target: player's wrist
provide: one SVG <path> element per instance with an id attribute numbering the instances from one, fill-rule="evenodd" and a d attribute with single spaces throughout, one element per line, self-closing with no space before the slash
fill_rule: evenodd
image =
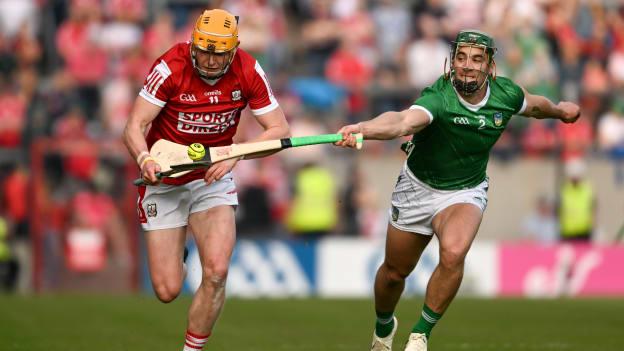
<path id="1" fill-rule="evenodd" d="M 143 162 L 145 158 L 150 156 L 149 152 L 145 151 L 141 151 L 143 152 L 140 152 L 136 159 L 136 161 L 137 165 L 141 165 Z"/>
<path id="2" fill-rule="evenodd" d="M 146 163 L 150 161 L 155 162 L 155 159 L 153 157 L 149 156 L 148 156 L 144 158 L 143 159 L 139 165 L 139 168 L 142 170 Z"/>

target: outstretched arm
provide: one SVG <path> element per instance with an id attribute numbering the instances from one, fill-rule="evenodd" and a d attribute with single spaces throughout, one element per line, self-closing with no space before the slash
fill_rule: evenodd
<path id="1" fill-rule="evenodd" d="M 392 111 L 383 113 L 371 120 L 343 127 L 337 132 L 343 135 L 343 141 L 337 142 L 336 145 L 347 147 L 356 147 L 356 138 L 351 134 L 359 133 L 363 134 L 364 139 L 381 140 L 389 140 L 408 135 L 412 135 L 425 128 L 431 121 L 429 115 L 424 111 L 420 109 L 408 109 L 398 112 Z"/>
<path id="2" fill-rule="evenodd" d="M 547 98 L 539 95 L 534 95 L 529 93 L 523 88 L 527 105 L 525 110 L 520 114 L 527 117 L 531 117 L 539 119 L 550 118 L 555 119 L 559 119 L 565 123 L 574 123 L 580 116 L 580 107 L 574 103 L 566 101 L 562 101 L 557 104 L 556 105 Z"/>

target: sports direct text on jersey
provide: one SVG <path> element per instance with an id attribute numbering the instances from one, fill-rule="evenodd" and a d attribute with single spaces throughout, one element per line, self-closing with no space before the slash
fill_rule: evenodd
<path id="1" fill-rule="evenodd" d="M 213 134 L 222 133 L 236 124 L 235 118 L 239 109 L 235 109 L 227 112 L 179 112 L 177 130 L 185 133 L 194 134 Z"/>

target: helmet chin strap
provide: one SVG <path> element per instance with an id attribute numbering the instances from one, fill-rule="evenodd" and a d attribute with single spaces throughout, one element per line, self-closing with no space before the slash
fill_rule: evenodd
<path id="1" fill-rule="evenodd" d="M 484 87 L 487 81 L 487 73 L 480 71 L 479 72 L 480 75 L 486 75 L 486 77 L 480 85 L 477 80 L 469 82 L 468 83 L 466 79 L 462 80 L 456 78 L 454 68 L 451 73 L 452 80 L 451 78 L 452 83 L 456 90 L 465 95 L 469 96 L 474 94 L 480 90 Z"/>
<path id="2" fill-rule="evenodd" d="M 191 57 L 192 63 L 194 68 L 201 78 L 208 80 L 216 80 L 220 78 L 227 73 L 237 49 L 236 47 L 231 50 L 230 57 L 227 64 L 223 68 L 220 73 L 210 76 L 206 71 L 202 69 L 198 66 L 196 61 L 195 52 L 191 46 L 190 52 L 191 50 Z"/>

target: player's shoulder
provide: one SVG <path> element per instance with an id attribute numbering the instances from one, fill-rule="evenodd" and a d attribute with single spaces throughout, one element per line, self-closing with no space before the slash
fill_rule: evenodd
<path id="1" fill-rule="evenodd" d="M 450 80 L 445 75 L 441 75 L 436 81 L 422 91 L 421 96 L 434 95 L 443 96 L 448 93 L 451 86 Z"/>
<path id="2" fill-rule="evenodd" d="M 238 48 L 237 50 L 236 57 L 241 63 L 246 65 L 255 66 L 256 60 L 254 57 L 243 49 L 242 48 Z"/>
<path id="3" fill-rule="evenodd" d="M 500 87 L 506 90 L 511 88 L 514 89 L 520 89 L 519 85 L 513 81 L 513 80 L 507 77 L 501 76 L 495 76 L 497 77 L 491 80 L 491 85 Z"/>
<path id="4" fill-rule="evenodd" d="M 231 65 L 232 69 L 241 73 L 248 73 L 254 71 L 256 66 L 257 60 L 250 54 L 244 50 L 240 48 L 238 48 L 235 56 Z"/>
<path id="5" fill-rule="evenodd" d="M 190 42 L 181 42 L 174 45 L 162 55 L 157 59 L 158 63 L 164 62 L 171 72 L 175 73 L 184 70 L 188 64 L 190 64 Z"/>
<path id="6" fill-rule="evenodd" d="M 496 78 L 490 80 L 491 91 L 491 95 L 501 100 L 506 101 L 519 101 L 524 98 L 524 92 L 520 86 L 511 79 L 503 76 L 497 76 Z"/>

